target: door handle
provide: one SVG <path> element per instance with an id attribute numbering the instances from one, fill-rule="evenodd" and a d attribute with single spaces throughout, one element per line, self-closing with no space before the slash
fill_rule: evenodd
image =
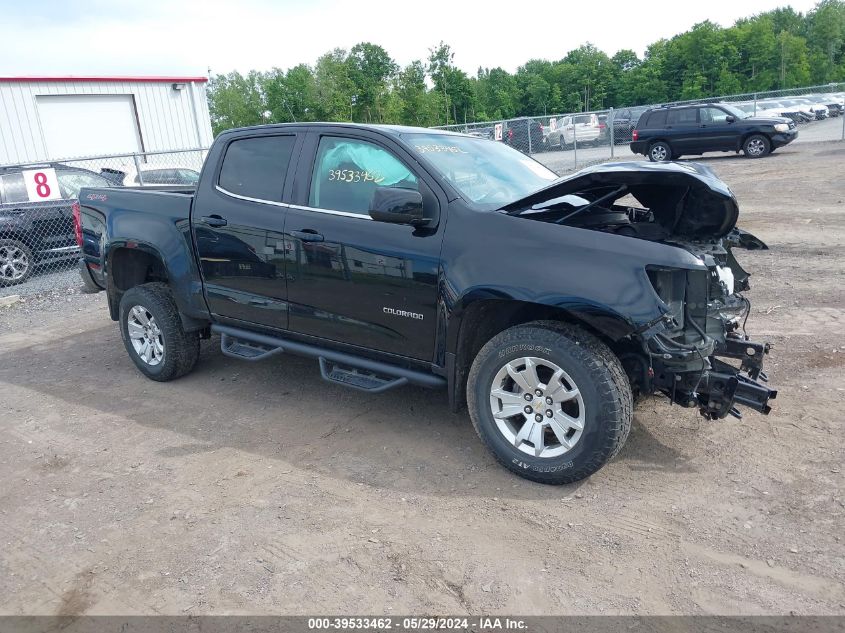
<path id="1" fill-rule="evenodd" d="M 294 230 L 290 232 L 290 235 L 305 242 L 320 242 L 324 241 L 324 236 L 313 229 L 304 229 L 302 230 Z"/>
<path id="2" fill-rule="evenodd" d="M 227 220 L 219 215 L 214 214 L 209 216 L 201 216 L 198 221 L 211 227 L 222 227 L 227 225 Z"/>

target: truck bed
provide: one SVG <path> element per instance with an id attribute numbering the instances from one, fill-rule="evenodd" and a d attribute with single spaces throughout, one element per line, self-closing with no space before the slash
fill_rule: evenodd
<path id="1" fill-rule="evenodd" d="M 82 232 L 82 268 L 90 273 L 91 281 L 100 288 L 107 288 L 106 278 L 112 259 L 111 251 L 118 252 L 122 247 L 148 253 L 151 261 L 167 261 L 173 266 L 171 281 L 185 293 L 178 296 L 194 296 L 201 293 L 200 278 L 194 258 L 190 222 L 194 189 L 183 187 L 162 186 L 154 188 L 82 188 L 79 197 Z M 186 305 L 181 307 L 190 312 L 195 311 Z"/>

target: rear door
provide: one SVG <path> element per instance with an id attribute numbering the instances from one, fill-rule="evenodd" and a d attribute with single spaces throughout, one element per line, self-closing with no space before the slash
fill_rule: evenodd
<path id="1" fill-rule="evenodd" d="M 673 108 L 668 111 L 666 128 L 669 142 L 675 155 L 693 153 L 700 153 L 699 126 L 698 107 L 685 107 L 683 108 Z"/>
<path id="2" fill-rule="evenodd" d="M 293 171 L 302 136 L 293 131 L 257 130 L 254 135 L 234 137 L 222 151 L 222 160 L 207 177 L 213 180 L 213 186 L 201 186 L 194 201 L 191 223 L 204 283 L 204 292 L 210 311 L 218 317 L 259 324 L 278 329 L 286 329 L 288 324 L 285 267 L 284 223 L 287 209 L 282 197 L 289 186 L 288 172 Z"/>
<path id="3" fill-rule="evenodd" d="M 296 179 L 296 189 L 286 223 L 289 281 L 290 329 L 299 333 L 410 358 L 428 360 L 433 358 L 437 316 L 437 286 L 440 250 L 445 222 L 440 215 L 440 202 L 434 192 L 437 186 L 397 142 L 370 131 L 332 128 L 310 134 Z M 431 227 L 417 227 L 373 221 L 368 213 L 375 188 L 396 187 L 416 189 L 423 195 L 425 215 L 435 219 Z"/>

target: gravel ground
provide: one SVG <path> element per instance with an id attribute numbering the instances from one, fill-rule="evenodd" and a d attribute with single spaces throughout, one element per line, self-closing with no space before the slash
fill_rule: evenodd
<path id="1" fill-rule="evenodd" d="M 704 160 L 735 189 L 743 211 L 740 224 L 769 243 L 771 251 L 738 254 L 752 274 L 750 333 L 774 342 L 767 369 L 779 394 L 772 414 L 709 422 L 657 398 L 638 406 L 630 439 L 616 460 L 578 486 L 546 487 L 519 479 L 498 466 L 476 439 L 466 414 L 450 414 L 443 394 L 410 388 L 375 397 L 320 382 L 316 362 L 289 357 L 253 364 L 226 359 L 214 340 L 204 343 L 200 364 L 191 375 L 167 385 L 147 381 L 133 368 L 102 297 L 59 291 L 0 310 L 0 614 L 446 613 L 595 614 L 845 614 L 845 498 L 843 478 L 845 292 L 843 287 L 845 224 L 844 143 L 794 145 L 760 161 L 724 156 Z"/>

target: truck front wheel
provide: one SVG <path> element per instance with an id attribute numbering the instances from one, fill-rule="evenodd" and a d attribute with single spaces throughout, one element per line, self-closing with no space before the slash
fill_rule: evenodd
<path id="1" fill-rule="evenodd" d="M 120 301 L 119 320 L 122 338 L 127 352 L 140 371 L 150 379 L 162 382 L 172 380 L 190 372 L 196 364 L 200 352 L 199 334 L 195 332 L 185 332 L 175 303 L 167 284 L 156 282 L 133 287 L 124 294 Z"/>
<path id="2" fill-rule="evenodd" d="M 474 360 L 468 380 L 468 404 L 472 421 L 478 435 L 500 463 L 518 475 L 540 483 L 565 484 L 584 479 L 598 470 L 621 449 L 629 432 L 632 419 L 632 397 L 630 385 L 621 363 L 608 347 L 596 337 L 577 327 L 558 322 L 536 322 L 513 327 L 498 334 L 483 347 Z"/>

